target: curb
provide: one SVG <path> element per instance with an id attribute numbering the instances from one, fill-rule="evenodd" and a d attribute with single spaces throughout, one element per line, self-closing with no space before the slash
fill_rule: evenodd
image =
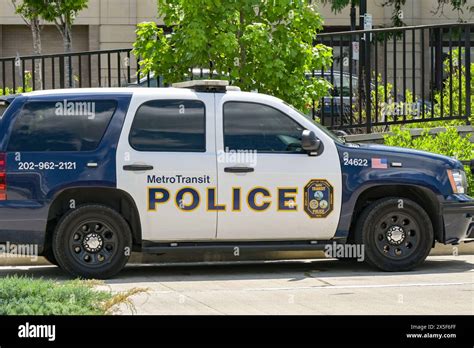
<path id="1" fill-rule="evenodd" d="M 204 262 L 235 261 L 235 256 L 218 255 L 211 253 L 207 253 L 197 256 L 190 257 L 185 260 L 182 259 L 182 254 L 177 257 L 172 255 L 155 255 L 139 253 L 133 253 L 128 263 L 138 264 L 159 263 L 171 262 L 175 263 L 184 262 Z M 281 252 L 251 253 L 240 257 L 239 261 L 271 260 L 286 259 L 300 259 L 325 258 L 324 251 L 313 251 L 309 252 L 305 251 L 303 252 Z M 464 243 L 456 246 L 439 244 L 430 252 L 430 256 L 474 255 L 474 242 L 472 243 Z M 26 258 L 14 257 L 7 257 L 4 255 L 0 257 L 0 266 L 38 266 L 49 265 L 51 264 L 42 257 L 38 257 L 36 261 L 32 261 Z"/>

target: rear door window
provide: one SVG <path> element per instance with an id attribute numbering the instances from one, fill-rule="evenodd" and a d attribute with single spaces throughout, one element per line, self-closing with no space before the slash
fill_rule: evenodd
<path id="1" fill-rule="evenodd" d="M 154 100 L 144 103 L 137 111 L 130 132 L 129 142 L 134 149 L 138 151 L 161 152 L 206 152 L 205 114 L 205 106 L 201 101 L 195 100 Z"/>
<path id="2" fill-rule="evenodd" d="M 69 151 L 91 151 L 97 148 L 117 107 L 117 103 L 113 100 L 89 101 L 63 101 L 49 102 L 38 101 L 26 103 L 15 121 L 8 145 L 8 151 L 14 152 L 19 151 L 27 152 L 46 151 L 54 151 L 58 152 Z"/>

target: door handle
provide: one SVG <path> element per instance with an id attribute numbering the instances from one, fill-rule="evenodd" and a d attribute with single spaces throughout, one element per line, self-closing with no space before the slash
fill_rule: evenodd
<path id="1" fill-rule="evenodd" d="M 153 170 L 154 168 L 153 166 L 149 165 L 134 164 L 132 165 L 125 165 L 123 166 L 123 170 L 128 171 L 146 171 Z"/>
<path id="2" fill-rule="evenodd" d="M 224 168 L 224 172 L 229 173 L 247 173 L 254 172 L 255 170 L 254 168 L 250 167 L 226 167 L 228 168 Z"/>

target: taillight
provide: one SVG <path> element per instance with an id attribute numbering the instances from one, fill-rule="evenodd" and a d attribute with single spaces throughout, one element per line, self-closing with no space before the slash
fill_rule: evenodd
<path id="1" fill-rule="evenodd" d="M 7 198 L 6 189 L 7 189 L 6 178 L 6 154 L 4 153 L 0 153 L 0 201 L 8 199 Z"/>

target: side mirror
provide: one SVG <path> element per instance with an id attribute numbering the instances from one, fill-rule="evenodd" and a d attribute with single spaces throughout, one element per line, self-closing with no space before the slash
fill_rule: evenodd
<path id="1" fill-rule="evenodd" d="M 319 153 L 322 147 L 322 143 L 320 139 L 317 138 L 316 134 L 312 131 L 308 130 L 304 130 L 302 134 L 302 148 L 310 154 L 314 154 L 319 155 Z"/>

